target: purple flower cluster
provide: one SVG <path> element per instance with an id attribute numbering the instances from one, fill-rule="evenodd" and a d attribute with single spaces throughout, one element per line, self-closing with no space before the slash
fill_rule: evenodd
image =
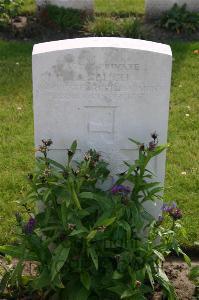
<path id="1" fill-rule="evenodd" d="M 112 187 L 111 192 L 113 194 L 121 194 L 126 195 L 130 193 L 130 188 L 128 186 L 120 185 L 116 185 Z"/>
<path id="2" fill-rule="evenodd" d="M 35 218 L 31 217 L 30 217 L 29 221 L 25 224 L 24 229 L 25 234 L 32 234 L 34 230 L 36 225 L 36 221 Z"/>
<path id="3" fill-rule="evenodd" d="M 164 203 L 162 207 L 162 211 L 167 213 L 174 219 L 172 220 L 177 220 L 182 218 L 182 213 L 180 209 L 178 208 L 177 207 L 176 203 L 174 202 L 173 201 L 172 205 L 168 205 L 167 203 Z"/>
<path id="4" fill-rule="evenodd" d="M 157 145 L 157 143 L 153 141 L 152 141 L 150 142 L 149 143 L 149 148 L 148 146 L 149 151 L 154 151 Z"/>

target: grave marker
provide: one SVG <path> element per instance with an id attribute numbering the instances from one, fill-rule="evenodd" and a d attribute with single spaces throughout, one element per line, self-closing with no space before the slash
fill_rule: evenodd
<path id="1" fill-rule="evenodd" d="M 145 0 L 146 13 L 147 17 L 152 18 L 157 18 L 159 17 L 165 12 L 172 8 L 172 7 L 175 3 L 179 5 L 180 7 L 184 4 L 188 5 L 187 6 L 187 9 L 194 12 L 199 12 L 199 0 Z"/>
<path id="2" fill-rule="evenodd" d="M 113 173 L 119 173 L 125 170 L 124 161 L 133 161 L 137 158 L 138 152 L 136 148 L 128 139 L 130 137 L 142 142 L 148 142 L 150 138 L 150 133 L 157 130 L 160 144 L 167 142 L 167 135 L 169 104 L 172 57 L 170 46 L 146 41 L 121 38 L 83 38 L 78 39 L 59 41 L 40 44 L 34 46 L 33 55 L 33 84 L 34 106 L 35 140 L 35 144 L 39 145 L 42 138 L 52 138 L 55 148 L 63 149 L 70 145 L 74 139 L 78 140 L 79 155 L 93 147 L 102 154 L 103 158 L 109 161 Z M 157 175 L 157 179 L 164 184 L 166 154 L 164 153 L 153 161 L 151 168 Z M 65 151 L 50 151 L 51 157 L 63 163 L 66 157 Z"/>
<path id="3" fill-rule="evenodd" d="M 59 7 L 70 8 L 86 11 L 91 12 L 93 11 L 93 0 L 36 0 L 37 4 L 38 7 L 42 7 L 48 5 L 54 5 Z"/>

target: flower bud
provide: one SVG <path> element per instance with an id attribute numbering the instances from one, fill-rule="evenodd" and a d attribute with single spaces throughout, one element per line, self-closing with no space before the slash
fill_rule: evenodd
<path id="1" fill-rule="evenodd" d="M 158 137 L 158 134 L 156 132 L 156 131 L 152 133 L 151 136 L 152 137 L 154 141 L 156 141 Z"/>
<path id="2" fill-rule="evenodd" d="M 139 148 L 139 151 L 145 151 L 145 145 L 143 144 L 141 144 Z"/>
<path id="3" fill-rule="evenodd" d="M 137 288 L 140 288 L 142 283 L 140 281 L 136 280 L 135 285 Z"/>

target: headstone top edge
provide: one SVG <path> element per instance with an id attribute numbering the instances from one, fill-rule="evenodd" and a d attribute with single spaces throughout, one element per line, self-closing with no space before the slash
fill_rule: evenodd
<path id="1" fill-rule="evenodd" d="M 70 39 L 55 41 L 36 44 L 34 46 L 32 55 L 34 56 L 40 54 L 58 51 L 68 50 L 73 49 L 96 48 L 119 48 L 126 49 L 139 50 L 148 52 L 152 52 L 172 56 L 172 52 L 170 46 L 165 44 L 149 41 L 143 40 L 126 38 L 112 37 L 91 37 L 87 38 L 82 38 Z"/>

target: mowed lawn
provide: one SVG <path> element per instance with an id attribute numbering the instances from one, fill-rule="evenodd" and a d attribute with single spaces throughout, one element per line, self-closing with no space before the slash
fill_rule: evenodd
<path id="1" fill-rule="evenodd" d="M 14 215 L 16 211 L 20 209 L 18 203 L 23 198 L 27 188 L 26 174 L 31 171 L 34 165 L 33 121 L 32 104 L 32 90 L 31 57 L 32 45 L 24 42 L 12 42 L 0 41 L 0 219 L 1 223 L 0 230 L 0 243 L 11 242 L 15 241 L 15 220 Z M 167 162 L 165 196 L 165 200 L 176 201 L 182 209 L 184 214 L 183 221 L 188 233 L 188 241 L 181 239 L 183 245 L 193 246 L 195 242 L 199 242 L 199 132 L 199 86 L 198 82 L 199 56 L 192 51 L 199 49 L 199 43 L 188 43 L 172 42 L 171 44 L 174 59 L 173 64 L 173 72 L 169 127 L 169 141 L 170 145 L 167 155 Z M 95 0 L 95 11 L 102 14 L 127 13 L 144 13 L 144 0 Z M 32 13 L 35 9 L 35 5 L 33 0 L 25 0 L 24 12 Z"/>
<path id="2" fill-rule="evenodd" d="M 144 13 L 144 0 L 95 0 L 94 3 L 94 9 L 96 13 L 111 14 L 128 14 L 135 13 L 140 14 Z M 34 0 L 24 0 L 25 4 L 23 10 L 25 12 L 26 12 L 30 13 L 34 11 L 36 7 L 35 2 Z"/>
<path id="3" fill-rule="evenodd" d="M 33 169 L 34 161 L 33 128 L 32 97 L 31 66 L 31 55 L 32 45 L 27 43 L 7 42 L 1 40 L 0 45 L 0 127 L 0 216 L 1 223 L 0 230 L 0 243 L 13 241 L 15 229 L 14 214 L 18 209 L 18 201 L 22 199 L 27 187 L 26 174 Z M 167 157 L 167 171 L 165 197 L 167 200 L 176 201 L 182 209 L 184 216 L 183 221 L 187 228 L 189 240 L 182 242 L 190 246 L 199 240 L 199 201 L 198 197 L 199 177 L 199 154 L 198 150 L 199 146 L 198 132 L 199 114 L 199 103 L 198 99 L 199 91 L 198 79 L 199 59 L 199 55 L 193 54 L 193 50 L 199 49 L 199 43 L 172 43 L 172 47 L 174 56 L 174 62 L 170 111 L 169 132 L 169 140 L 170 146 Z"/>

